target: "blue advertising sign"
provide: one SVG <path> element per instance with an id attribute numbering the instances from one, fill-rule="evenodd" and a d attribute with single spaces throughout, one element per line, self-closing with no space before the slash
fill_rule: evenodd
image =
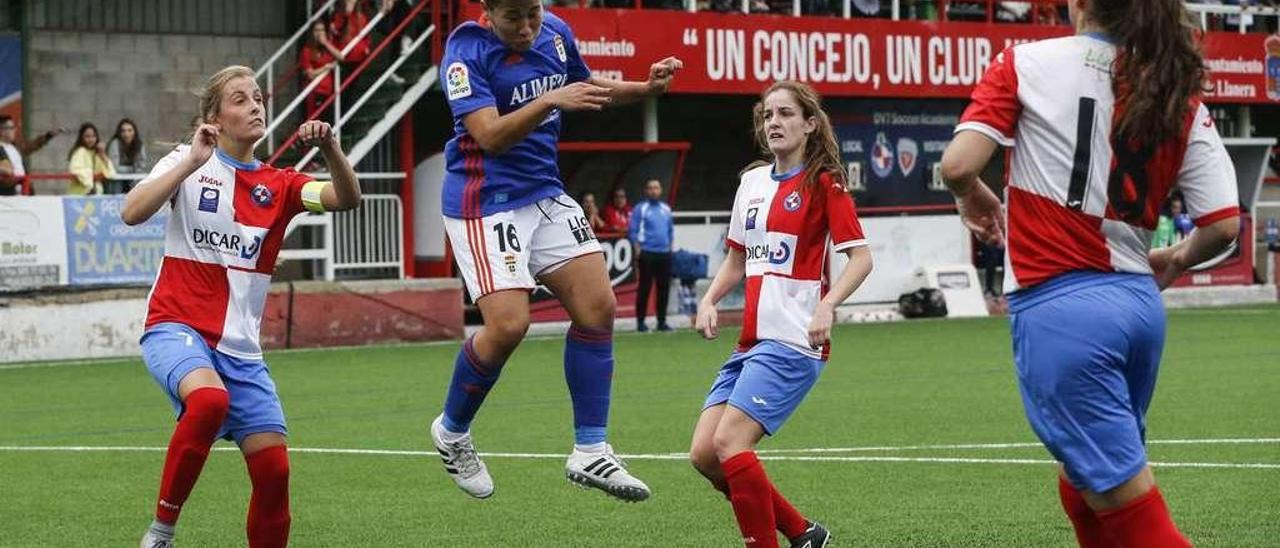
<path id="1" fill-rule="evenodd" d="M 169 215 L 167 208 L 159 212 L 146 222 L 136 226 L 128 226 L 120 219 L 120 211 L 123 205 L 123 196 L 93 196 L 89 197 L 65 197 L 63 201 L 68 269 L 68 283 L 72 285 L 111 284 L 149 284 L 153 282 L 163 259 L 166 228 Z"/>
<path id="2" fill-rule="evenodd" d="M 952 197 L 934 176 L 934 169 L 951 137 L 964 104 L 932 101 L 921 102 L 844 101 L 834 103 L 828 107 L 844 161 L 854 185 L 859 206 L 911 206 L 952 203 Z"/>

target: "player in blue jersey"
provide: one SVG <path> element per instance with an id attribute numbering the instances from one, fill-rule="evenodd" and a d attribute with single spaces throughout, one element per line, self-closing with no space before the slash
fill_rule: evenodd
<path id="1" fill-rule="evenodd" d="M 572 482 L 599 489 L 626 501 L 648 499 L 650 488 L 629 473 L 605 439 L 614 364 L 612 338 L 615 301 L 603 256 L 582 208 L 564 193 L 556 159 L 562 111 L 592 111 L 664 93 L 682 62 L 670 57 L 653 64 L 647 82 L 626 82 L 593 77 L 578 52 L 572 31 L 560 18 L 544 11 L 539 0 L 488 0 L 482 21 L 462 23 L 449 37 L 443 61 L 446 96 L 454 117 L 455 136 L 446 145 L 447 168 L 443 193 L 444 220 L 453 254 L 468 290 L 481 310 L 485 325 L 464 343 L 458 356 L 442 414 L 433 421 L 430 432 L 447 471 L 462 490 L 480 499 L 490 496 L 495 488 L 483 462 L 479 459 L 469 433 L 471 422 L 502 368 L 525 334 L 529 323 L 528 294 L 539 281 L 557 296 L 571 317 L 564 355 L 564 371 L 573 404 L 575 447 L 566 464 L 566 475 Z"/>

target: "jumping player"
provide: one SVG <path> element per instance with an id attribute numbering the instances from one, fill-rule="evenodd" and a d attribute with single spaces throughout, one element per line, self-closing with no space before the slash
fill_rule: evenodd
<path id="1" fill-rule="evenodd" d="M 1234 169 L 1200 96 L 1207 74 L 1182 2 L 1170 0 L 1070 0 L 1069 13 L 1078 35 L 1011 47 L 998 56 L 980 82 L 943 158 L 943 176 L 954 193 L 965 224 L 983 241 L 1007 244 L 1006 268 L 1015 365 L 1024 408 L 1033 431 L 1060 463 L 1059 496 L 1081 547 L 1190 547 L 1172 520 L 1148 466 L 1144 447 L 1145 415 L 1152 397 L 1165 337 L 1165 315 L 1159 293 L 1188 268 L 1222 252 L 1240 230 Z M 1176 186 L 1198 228 L 1185 240 L 1172 247 L 1149 251 L 1162 205 Z M 1012 148 L 1004 214 L 999 199 L 978 177 L 999 144 Z"/>
<path id="2" fill-rule="evenodd" d="M 794 546 L 825 547 L 832 536 L 824 527 L 803 517 L 772 485 L 754 451 L 764 434 L 775 435 L 815 384 L 829 356 L 834 309 L 860 286 L 872 269 L 872 258 L 858 220 L 852 198 L 847 192 L 837 142 L 818 93 L 805 84 L 783 80 L 767 87 L 754 111 L 756 140 L 772 163 L 757 162 L 743 172 L 729 222 L 728 254 L 698 308 L 695 328 L 710 340 L 718 336 L 716 303 L 746 276 L 746 304 L 738 347 L 718 372 L 695 428 L 690 452 L 691 464 L 730 500 L 746 545 L 753 548 L 778 547 L 775 530 L 783 533 Z M 829 248 L 850 258 L 834 281 L 828 275 Z"/>
<path id="3" fill-rule="evenodd" d="M 253 548 L 283 547 L 287 542 L 290 522 L 285 418 L 260 348 L 259 328 L 269 285 L 288 222 L 298 213 L 352 209 L 360 204 L 361 194 L 355 175 L 328 124 L 316 121 L 304 123 L 297 131 L 303 144 L 319 146 L 333 175 L 333 184 L 316 181 L 291 169 L 279 170 L 254 159 L 253 146 L 266 129 L 263 95 L 249 67 L 229 66 L 210 77 L 200 99 L 201 119 L 190 146 L 182 145 L 160 160 L 148 177 L 127 194 L 120 216 L 130 226 L 146 221 L 166 204 L 171 208 L 163 261 L 149 298 L 141 352 L 149 372 L 167 394 L 179 417 L 166 454 L 155 517 L 141 543 L 142 548 L 173 547 L 174 530 L 183 506 L 197 480 L 214 441 L 219 437 L 233 439 L 244 454 L 252 487 L 247 520 L 248 545 Z"/>
<path id="4" fill-rule="evenodd" d="M 443 64 L 447 101 L 453 113 L 455 135 L 446 146 L 447 168 L 443 192 L 443 210 L 449 242 L 466 287 L 481 311 L 485 325 L 464 343 L 457 357 L 443 412 L 429 427 L 447 471 L 461 489 L 478 499 L 492 495 L 493 483 L 471 440 L 470 425 L 479 407 L 527 330 L 529 319 L 528 293 L 538 280 L 555 294 L 571 316 L 564 356 L 564 371 L 573 403 L 575 446 L 565 465 L 568 479 L 629 501 L 645 500 L 650 488 L 630 474 L 605 440 L 614 362 L 612 340 L 615 300 L 600 248 L 580 206 L 565 194 L 556 159 L 562 111 L 599 110 L 606 106 L 628 103 L 665 92 L 681 62 L 669 57 L 652 65 L 648 82 L 624 82 L 593 77 L 579 55 L 571 29 L 559 18 L 544 11 L 539 0 L 488 0 L 482 21 L 461 24 L 448 39 Z"/>

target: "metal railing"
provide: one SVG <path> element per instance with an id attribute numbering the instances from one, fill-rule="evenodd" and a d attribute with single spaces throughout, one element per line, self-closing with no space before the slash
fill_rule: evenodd
<path id="1" fill-rule="evenodd" d="M 312 79 L 294 99 L 279 113 L 275 113 L 272 105 L 268 106 L 268 126 L 262 139 L 255 143 L 255 148 L 265 140 L 269 143 L 268 148 L 273 160 L 278 156 L 279 151 L 274 150 L 274 133 L 320 84 L 325 78 L 324 74 Z M 341 91 L 351 83 L 342 81 L 341 63 L 334 63 L 333 72 L 335 92 L 318 110 L 322 110 L 332 103 L 335 109 L 335 117 L 341 117 Z M 364 28 L 339 51 L 344 58 L 369 34 L 377 23 L 384 17 L 379 11 Z M 375 56 L 379 49 L 367 56 L 360 66 L 349 76 L 353 79 Z M 310 26 L 322 11 L 318 11 L 300 32 L 308 31 Z M 268 72 L 280 53 L 276 53 L 268 63 Z M 282 151 L 295 139 L 292 135 L 281 147 Z M 274 95 L 275 84 L 273 80 L 267 94 Z M 334 126 L 335 134 L 340 135 L 340 128 Z M 390 36 L 380 47 L 390 40 Z M 273 78 L 268 76 L 269 82 Z"/>
<path id="2" fill-rule="evenodd" d="M 404 278 L 404 230 L 403 207 L 400 197 L 393 194 L 364 195 L 360 209 L 335 213 L 333 221 L 333 270 L 396 269 L 397 278 Z"/>
<path id="3" fill-rule="evenodd" d="M 328 0 L 324 5 L 314 11 L 304 24 L 272 54 L 264 64 L 255 71 L 255 77 L 260 78 L 266 76 L 264 93 L 267 100 L 267 123 L 272 124 L 275 120 L 275 101 L 278 95 L 278 90 L 297 73 L 298 66 L 297 62 L 291 62 L 291 68 L 283 72 L 282 77 L 278 82 L 275 77 L 275 64 L 287 53 L 291 53 L 300 40 L 310 32 L 314 22 L 318 20 L 335 4 L 337 0 Z M 272 130 L 268 129 L 265 136 L 268 144 L 268 154 L 274 153 L 274 135 Z M 312 84 L 318 85 L 319 77 Z M 299 94 L 301 98 L 306 94 Z M 308 89 L 314 89 L 314 85 Z"/>
<path id="4" fill-rule="evenodd" d="M 334 78 L 335 92 L 318 107 L 316 111 L 323 111 L 332 104 L 335 108 L 335 120 L 340 122 L 334 126 L 335 135 L 340 136 L 341 128 L 340 121 L 344 120 L 341 105 L 341 96 L 371 64 L 391 43 L 397 42 L 402 33 L 427 6 L 437 4 L 433 1 L 424 1 L 417 4 L 410 12 L 387 36 L 382 39 L 356 68 L 351 71 L 346 82 L 342 81 L 339 64 L 335 66 Z M 303 93 L 293 100 L 282 114 L 269 127 L 267 131 L 269 135 L 317 86 L 321 78 L 316 78 L 305 87 Z M 369 33 L 372 27 L 382 19 L 383 14 L 379 12 L 342 51 L 344 55 Z M 270 158 L 267 162 L 274 164 L 285 150 L 297 140 L 297 134 L 290 136 Z M 385 82 L 393 71 L 386 70 L 375 86 L 371 86 L 368 95 L 376 92 Z M 432 33 L 436 27 L 432 26 L 423 34 Z M 303 164 L 298 162 L 294 168 L 301 168 Z"/>

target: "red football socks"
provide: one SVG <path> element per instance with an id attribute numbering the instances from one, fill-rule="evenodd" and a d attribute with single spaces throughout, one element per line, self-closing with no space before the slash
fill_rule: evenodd
<path id="1" fill-rule="evenodd" d="M 1079 491 L 1064 478 L 1059 475 L 1058 489 L 1063 509 L 1073 525 L 1080 548 L 1121 548 L 1120 544 L 1113 539 L 1094 511 L 1089 507 Z"/>
<path id="2" fill-rule="evenodd" d="M 770 482 L 774 514 L 778 531 L 782 532 L 789 540 L 804 533 L 808 527 L 807 521 Z"/>
<path id="3" fill-rule="evenodd" d="M 1096 512 L 1099 519 L 1121 546 L 1128 548 L 1191 548 L 1191 544 L 1181 533 L 1173 522 L 1158 487 L 1153 487 L 1150 491 L 1117 509 Z"/>
<path id="4" fill-rule="evenodd" d="M 754 451 L 743 451 L 721 462 L 730 493 L 729 497 L 745 543 L 749 548 L 776 548 L 778 544 L 775 531 L 776 527 L 773 494 L 774 490 Z"/>
<path id="5" fill-rule="evenodd" d="M 201 472 L 215 438 L 225 419 L 229 405 L 229 395 L 224 389 L 212 387 L 202 387 L 190 393 L 185 402 L 185 409 L 175 428 L 167 452 L 160 485 L 156 515 L 158 521 L 171 525 L 177 522 L 182 506 L 192 490 Z"/>
<path id="6" fill-rule="evenodd" d="M 287 545 L 291 521 L 289 506 L 289 465 L 286 446 L 281 445 L 266 448 L 246 456 L 245 459 L 252 485 L 252 492 L 248 512 L 246 529 L 250 548 L 279 548 Z"/>

